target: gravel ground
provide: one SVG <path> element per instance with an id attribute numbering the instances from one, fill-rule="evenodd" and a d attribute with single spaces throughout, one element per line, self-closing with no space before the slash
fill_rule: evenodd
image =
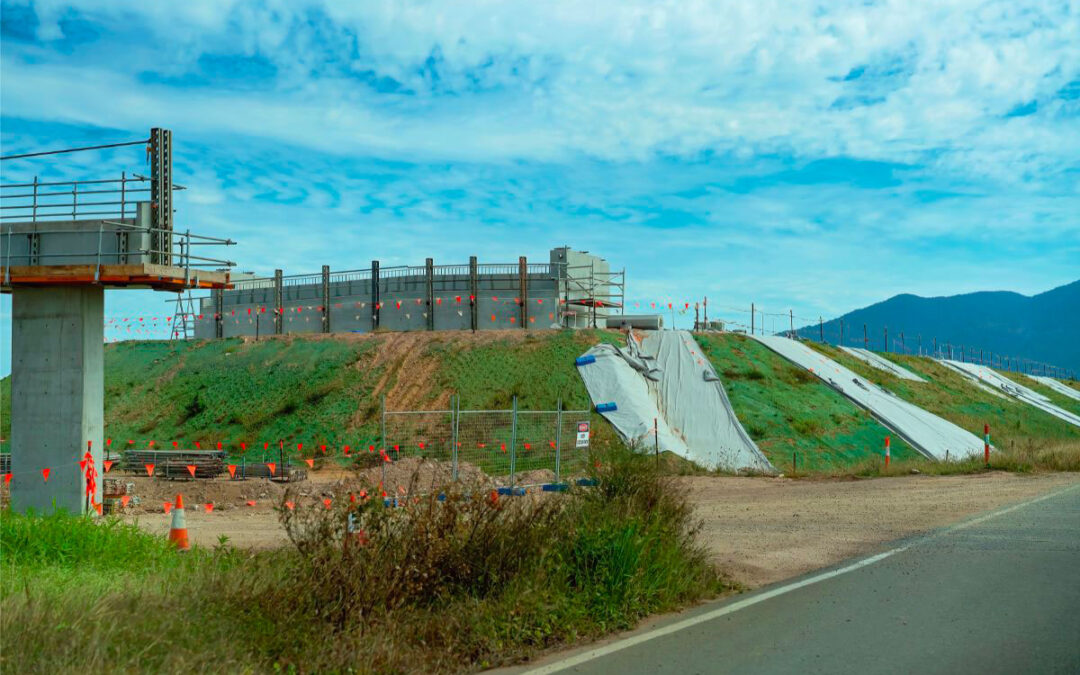
<path id="1" fill-rule="evenodd" d="M 885 542 L 937 528 L 978 513 L 1043 493 L 1080 480 L 1079 474 L 1024 475 L 995 473 L 960 476 L 912 476 L 859 480 L 795 480 L 779 478 L 683 477 L 673 479 L 680 488 L 686 490 L 702 521 L 701 540 L 710 549 L 717 564 L 735 580 L 751 588 L 808 572 L 868 551 Z M 214 493 L 221 500 L 210 513 L 186 496 L 189 534 L 194 544 L 213 546 L 224 535 L 233 545 L 266 549 L 288 543 L 276 516 L 274 498 L 255 498 L 255 506 L 247 506 L 240 496 L 264 494 L 251 480 L 243 484 L 232 483 L 220 489 L 236 489 L 237 495 Z M 341 475 L 314 473 L 309 481 L 295 484 L 314 500 L 340 486 Z M 170 519 L 157 504 L 150 513 L 128 514 L 126 518 L 163 537 L 168 531 Z"/>

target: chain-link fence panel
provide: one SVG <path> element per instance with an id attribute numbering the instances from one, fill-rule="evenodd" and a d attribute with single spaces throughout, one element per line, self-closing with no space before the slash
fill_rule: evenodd
<path id="1" fill-rule="evenodd" d="M 378 475 L 382 489 L 388 496 L 420 492 L 433 492 L 443 489 L 455 479 L 454 466 L 453 439 L 454 411 L 385 411 L 382 419 L 383 439 L 382 463 Z"/>
<path id="2" fill-rule="evenodd" d="M 585 410 L 578 411 L 562 411 L 560 425 L 559 468 L 560 480 L 566 481 L 587 476 L 589 472 L 591 461 L 591 450 L 593 430 L 591 420 L 591 411 Z"/>
<path id="3" fill-rule="evenodd" d="M 514 414 L 512 410 L 481 411 L 466 411 L 457 413 L 458 475 L 462 483 L 469 484 L 491 480 L 498 485 L 510 485 L 512 472 L 512 450 L 514 446 Z"/>

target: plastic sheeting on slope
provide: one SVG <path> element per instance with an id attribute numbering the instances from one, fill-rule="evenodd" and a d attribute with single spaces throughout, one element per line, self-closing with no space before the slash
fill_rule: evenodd
<path id="1" fill-rule="evenodd" d="M 921 454 L 935 459 L 958 458 L 981 454 L 983 450 L 983 440 L 952 423 L 910 403 L 877 386 L 823 355 L 796 341 L 778 336 L 754 336 L 757 340 L 790 361 L 808 370 L 861 407 L 867 409 L 883 425 L 898 435 Z"/>
<path id="2" fill-rule="evenodd" d="M 1067 397 L 1080 401 L 1080 391 L 1077 390 L 1065 384 L 1054 378 L 1044 376 L 1028 375 L 1028 377 L 1046 386 L 1056 392 Z"/>
<path id="3" fill-rule="evenodd" d="M 840 349 L 876 368 L 887 372 L 899 378 L 911 381 L 926 382 L 926 380 L 897 364 L 884 358 L 877 354 L 866 349 L 843 346 Z"/>
<path id="4" fill-rule="evenodd" d="M 1005 393 L 1014 398 L 1040 409 L 1073 425 L 1080 427 L 1080 416 L 1054 405 L 1046 396 L 1017 383 L 986 366 L 970 363 L 951 360 L 941 360 L 945 365 L 964 375 L 973 381 Z"/>
<path id="5" fill-rule="evenodd" d="M 771 472 L 775 470 L 738 423 L 719 378 L 686 331 L 658 331 L 647 333 L 641 344 L 631 338 L 624 349 L 604 344 L 594 346 L 586 354 L 596 357 L 595 363 L 579 366 L 578 370 L 595 405 L 614 401 L 618 409 L 603 413 L 627 443 L 651 451 L 656 443 L 661 451 L 669 451 L 709 469 L 748 470 Z M 657 420 L 657 435 L 653 433 L 653 420 Z"/>

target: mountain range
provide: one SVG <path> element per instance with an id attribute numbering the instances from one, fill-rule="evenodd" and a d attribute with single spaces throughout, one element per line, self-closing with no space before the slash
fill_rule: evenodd
<path id="1" fill-rule="evenodd" d="M 922 297 L 910 294 L 901 294 L 867 307 L 855 310 L 821 325 L 806 326 L 797 330 L 802 337 L 817 340 L 823 335 L 828 342 L 838 343 L 843 332 L 843 345 L 864 347 L 864 325 L 867 346 L 874 351 L 898 351 L 931 353 L 936 343 L 940 354 L 947 356 L 951 346 L 953 358 L 988 362 L 992 353 L 996 366 L 1004 356 L 1013 365 L 1022 362 L 1027 368 L 1058 367 L 1058 373 L 1080 374 L 1080 280 L 1032 296 L 1006 291 L 986 291 L 943 297 Z"/>

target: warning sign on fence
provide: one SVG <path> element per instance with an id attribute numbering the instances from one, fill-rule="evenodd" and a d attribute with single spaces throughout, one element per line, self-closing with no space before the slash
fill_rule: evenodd
<path id="1" fill-rule="evenodd" d="M 590 427 L 590 422 L 579 422 L 577 426 L 576 448 L 585 448 L 589 447 Z"/>

